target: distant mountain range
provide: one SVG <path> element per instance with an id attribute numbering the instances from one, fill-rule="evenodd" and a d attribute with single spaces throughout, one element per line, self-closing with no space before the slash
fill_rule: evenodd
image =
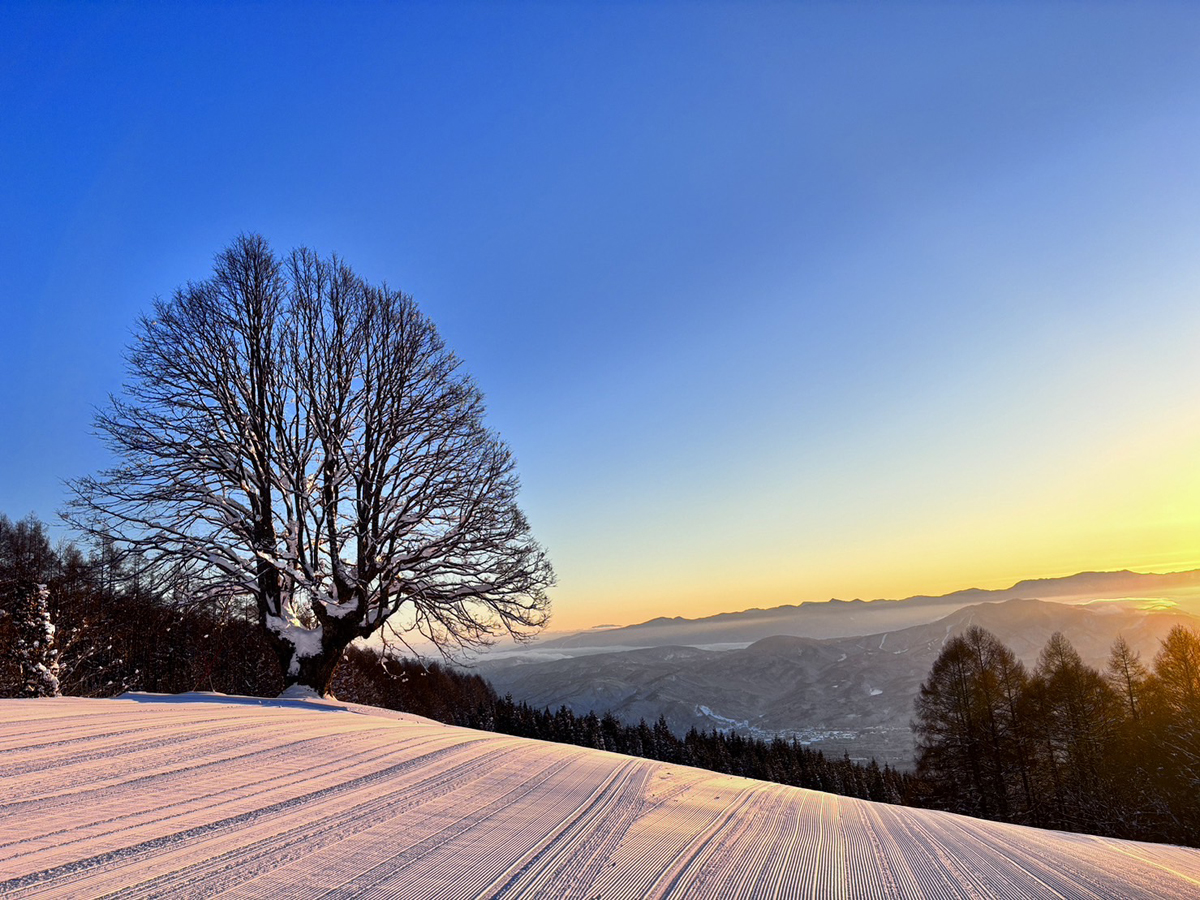
<path id="1" fill-rule="evenodd" d="M 719 614 L 702 618 L 664 617 L 625 627 L 583 632 L 537 643 L 540 649 L 573 651 L 588 648 L 631 648 L 679 645 L 701 647 L 718 644 L 748 644 L 766 637 L 781 635 L 829 638 L 885 632 L 935 620 L 968 605 L 1021 598 L 1068 602 L 1127 597 L 1152 598 L 1177 598 L 1187 608 L 1200 613 L 1200 569 L 1168 574 L 1151 574 L 1128 571 L 1088 572 L 1060 578 L 1024 580 L 1007 589 L 991 590 L 971 588 L 939 596 L 919 595 L 900 600 L 829 600 Z"/>
<path id="2" fill-rule="evenodd" d="M 940 597 L 915 597 L 899 601 L 836 601 L 720 615 L 697 620 L 668 619 L 541 643 L 542 651 L 481 662 L 475 668 L 501 692 L 538 706 L 567 706 L 578 713 L 610 711 L 625 721 L 665 719 L 679 734 L 691 727 L 729 729 L 761 736 L 794 736 L 828 752 L 880 759 L 905 768 L 911 764 L 914 745 L 909 725 L 917 692 L 946 640 L 976 623 L 993 632 L 1032 668 L 1049 635 L 1062 630 L 1089 663 L 1103 668 L 1113 639 L 1120 633 L 1149 663 L 1166 633 L 1177 622 L 1200 628 L 1200 619 L 1179 609 L 1161 609 L 1132 600 L 1114 602 L 1111 598 L 1176 596 L 1200 591 L 1200 571 L 1151 576 L 1132 572 L 1086 573 L 1068 578 L 1024 582 L 1004 591 L 968 590 Z M 635 648 L 604 651 L 586 640 L 613 639 L 613 647 Z M 735 649 L 716 649 L 711 645 L 746 644 Z M 658 645 L 671 636 L 687 640 Z"/>

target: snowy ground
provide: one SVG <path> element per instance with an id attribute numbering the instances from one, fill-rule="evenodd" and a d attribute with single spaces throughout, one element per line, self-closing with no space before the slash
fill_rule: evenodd
<path id="1" fill-rule="evenodd" d="M 263 701 L 190 694 L 188 698 L 0 700 L 0 896 L 9 897 L 335 897 L 472 898 L 476 897 L 615 898 L 846 898 L 1200 897 L 1200 851 L 1009 827 L 940 813 L 891 807 L 588 750 L 447 727 L 420 718 L 319 701 Z"/>

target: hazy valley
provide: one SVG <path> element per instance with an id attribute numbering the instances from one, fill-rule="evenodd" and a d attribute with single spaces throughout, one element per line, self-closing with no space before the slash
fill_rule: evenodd
<path id="1" fill-rule="evenodd" d="M 1031 668 L 1050 635 L 1061 630 L 1089 664 L 1103 669 L 1112 641 L 1120 634 L 1149 662 L 1171 626 L 1181 622 L 1196 627 L 1200 620 L 1188 611 L 1200 593 L 1200 571 L 1158 575 L 1114 571 L 1027 582 L 1002 591 L 964 590 L 941 597 L 920 596 L 896 601 L 835 601 L 727 614 L 701 619 L 662 619 L 626 628 L 579 634 L 544 642 L 526 652 L 480 661 L 475 668 L 500 691 L 536 706 L 566 706 L 578 713 L 610 711 L 625 721 L 665 719 L 678 734 L 690 728 L 731 730 L 759 736 L 793 736 L 828 753 L 881 760 L 904 768 L 911 764 L 914 744 L 909 724 L 918 690 L 947 639 L 976 624 L 990 630 Z"/>

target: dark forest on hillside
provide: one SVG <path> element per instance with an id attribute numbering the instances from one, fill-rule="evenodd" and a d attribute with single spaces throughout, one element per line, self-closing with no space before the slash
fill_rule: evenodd
<path id="1" fill-rule="evenodd" d="M 1058 632 L 1050 637 L 1033 672 L 1028 672 L 1012 651 L 989 632 L 976 626 L 947 642 L 920 691 L 914 724 L 918 739 L 917 772 L 930 806 L 980 817 L 1050 828 L 1200 846 L 1200 634 L 1179 625 L 1172 629 L 1149 667 L 1118 636 L 1104 674 L 1085 664 L 1067 639 Z"/>
<path id="2" fill-rule="evenodd" d="M 557 710 L 539 709 L 499 696 L 483 678 L 431 663 L 382 658 L 370 650 L 350 649 L 335 677 L 334 692 L 339 698 L 423 715 L 451 724 L 699 767 L 719 772 L 883 802 L 903 803 L 918 796 L 914 777 L 891 768 L 828 757 L 801 744 L 777 739 L 771 742 L 713 731 L 702 732 L 692 728 L 683 738 L 673 733 L 662 718 L 657 723 L 623 723 L 610 713 L 577 715 L 565 706 Z"/>

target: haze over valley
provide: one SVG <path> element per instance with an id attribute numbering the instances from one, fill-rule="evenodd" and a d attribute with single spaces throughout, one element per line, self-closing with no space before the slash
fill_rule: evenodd
<path id="1" fill-rule="evenodd" d="M 919 596 L 898 600 L 819 602 L 718 615 L 701 619 L 656 620 L 633 626 L 580 633 L 541 642 L 528 650 L 481 657 L 473 669 L 488 678 L 499 692 L 536 706 L 567 706 L 578 714 L 611 712 L 627 722 L 655 721 L 662 715 L 678 734 L 691 728 L 729 730 L 764 737 L 782 735 L 831 753 L 911 767 L 915 745 L 910 725 L 918 689 L 948 639 L 977 624 L 991 631 L 1031 669 L 1052 633 L 1063 632 L 1087 663 L 1103 671 L 1114 639 L 1120 634 L 1148 663 L 1174 624 L 1200 625 L 1194 611 L 1200 594 L 1200 570 L 1166 574 L 1107 572 L 1021 582 L 1006 590 L 963 590 L 939 597 Z"/>

